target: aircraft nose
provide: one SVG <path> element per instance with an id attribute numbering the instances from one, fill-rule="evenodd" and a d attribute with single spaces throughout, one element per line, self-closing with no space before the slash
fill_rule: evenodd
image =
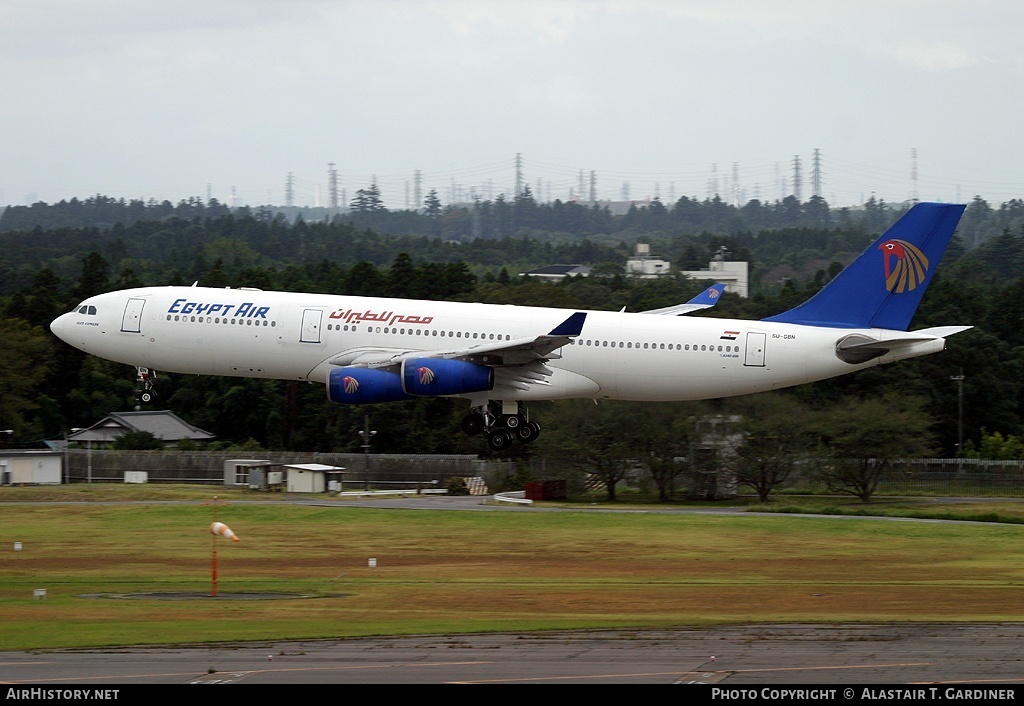
<path id="1" fill-rule="evenodd" d="M 50 329 L 52 333 L 62 340 L 64 340 L 64 330 L 67 314 L 63 314 L 52 321 L 50 325 Z"/>

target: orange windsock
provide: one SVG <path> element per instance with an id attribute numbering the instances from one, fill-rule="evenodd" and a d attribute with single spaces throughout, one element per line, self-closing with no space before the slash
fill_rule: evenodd
<path id="1" fill-rule="evenodd" d="M 219 522 L 213 522 L 210 527 L 212 534 L 222 536 L 230 539 L 235 542 L 239 542 L 240 540 L 230 528 L 226 524 Z"/>

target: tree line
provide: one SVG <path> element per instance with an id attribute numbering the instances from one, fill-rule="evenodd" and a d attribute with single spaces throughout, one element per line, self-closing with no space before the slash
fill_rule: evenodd
<path id="1" fill-rule="evenodd" d="M 621 275 L 621 265 L 634 244 L 611 233 L 579 238 L 553 233 L 451 242 L 432 234 L 395 235 L 337 220 L 309 222 L 268 214 L 223 212 L 115 223 L 107 229 L 88 225 L 7 231 L 0 236 L 0 328 L 7 349 L 0 361 L 0 428 L 13 430 L 15 444 L 60 437 L 70 428 L 90 425 L 109 412 L 129 410 L 137 404 L 133 369 L 80 354 L 48 334 L 49 321 L 89 295 L 133 286 L 198 282 L 207 285 L 613 310 L 643 311 L 686 301 L 704 285 L 679 276 L 641 281 Z M 673 405 L 549 403 L 530 406 L 546 428 L 537 444 L 515 451 L 526 456 L 574 448 L 573 461 L 647 449 L 675 449 L 694 419 L 707 415 L 738 415 L 751 420 L 745 433 L 753 449 L 782 439 L 801 448 L 853 448 L 851 419 L 873 421 L 871 438 L 859 437 L 864 447 L 919 454 L 1013 456 L 1024 434 L 1024 325 L 1024 226 L 1003 231 L 972 247 L 958 233 L 911 328 L 955 324 L 974 324 L 972 331 L 950 338 L 947 352 L 765 396 Z M 161 375 L 157 408 L 168 408 L 227 443 L 252 443 L 270 449 L 357 451 L 366 414 L 375 430 L 374 452 L 487 453 L 483 443 L 457 431 L 466 405 L 460 400 L 430 399 L 353 408 L 327 403 L 322 386 L 295 382 Z M 786 310 L 813 294 L 898 214 L 890 210 L 877 227 L 790 227 L 755 232 L 639 232 L 634 239 L 650 240 L 676 263 L 701 262 L 723 247 L 751 261 L 757 279 L 750 299 L 726 295 L 711 316 L 758 319 Z M 576 262 L 605 267 L 603 276 L 569 279 L 554 285 L 518 276 L 528 265 Z M 660 422 L 637 428 L 629 451 L 602 446 L 617 434 L 599 432 L 656 416 Z M 756 426 L 800 419 L 808 421 L 796 437 Z M 654 428 L 676 430 L 676 439 L 651 437 Z"/>
<path id="2" fill-rule="evenodd" d="M 729 203 L 719 195 L 703 199 L 684 195 L 668 205 L 659 198 L 634 202 L 623 213 L 613 213 L 608 202 L 556 201 L 538 202 L 527 185 L 520 194 L 444 206 L 432 190 L 417 209 L 388 209 L 376 184 L 357 191 L 348 208 L 260 206 L 232 209 L 213 198 L 207 201 L 194 197 L 177 202 L 116 198 L 98 194 L 84 199 L 73 198 L 52 204 L 41 202 L 26 206 L 7 206 L 0 214 L 0 232 L 92 228 L 102 231 L 143 221 L 159 222 L 171 219 L 206 220 L 230 214 L 267 221 L 349 224 L 356 228 L 402 236 L 427 236 L 462 242 L 477 239 L 517 238 L 542 233 L 576 237 L 612 235 L 670 236 L 679 233 L 739 234 L 782 229 L 802 229 L 880 232 L 906 211 L 910 203 L 887 203 L 872 196 L 860 208 L 830 206 L 824 198 L 815 195 L 803 202 L 791 195 L 773 202 L 753 199 L 741 205 Z M 970 201 L 959 231 L 967 247 L 975 247 L 1009 229 L 1014 230 L 1024 224 L 1024 199 L 1012 199 L 994 207 L 979 195 Z"/>

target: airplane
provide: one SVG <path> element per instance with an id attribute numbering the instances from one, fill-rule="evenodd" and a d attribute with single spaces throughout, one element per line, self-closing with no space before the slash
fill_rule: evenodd
<path id="1" fill-rule="evenodd" d="M 683 401 L 745 395 L 826 379 L 874 366 L 943 351 L 947 338 L 972 326 L 944 326 L 908 332 L 910 323 L 966 206 L 919 202 L 812 298 L 788 311 L 758 321 L 679 316 L 715 304 L 724 285 L 715 285 L 685 304 L 646 312 L 575 311 L 554 308 L 263 291 L 258 289 L 151 286 L 95 295 L 53 321 L 50 330 L 63 341 L 87 353 L 136 367 L 151 392 L 151 371 L 296 380 L 324 384 L 330 401 L 356 405 L 399 401 L 425 396 L 468 398 L 471 411 L 461 420 L 464 433 L 485 435 L 491 450 L 504 451 L 517 440 L 531 443 L 541 431 L 527 411 L 530 401 L 581 398 L 645 401 Z"/>

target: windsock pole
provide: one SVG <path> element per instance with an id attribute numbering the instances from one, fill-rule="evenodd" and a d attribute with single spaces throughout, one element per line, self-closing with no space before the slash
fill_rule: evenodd
<path id="1" fill-rule="evenodd" d="M 222 536 L 236 542 L 240 541 L 239 537 L 225 524 L 215 520 L 210 526 L 210 530 L 212 535 L 212 547 L 211 570 L 212 576 L 210 597 L 217 597 L 217 537 Z M 215 497 L 213 502 L 214 506 L 214 518 L 216 518 L 216 512 L 217 498 Z"/>
<path id="2" fill-rule="evenodd" d="M 212 536 L 212 576 L 210 597 L 217 597 L 218 594 L 217 589 L 217 537 L 216 533 L 211 532 Z"/>

